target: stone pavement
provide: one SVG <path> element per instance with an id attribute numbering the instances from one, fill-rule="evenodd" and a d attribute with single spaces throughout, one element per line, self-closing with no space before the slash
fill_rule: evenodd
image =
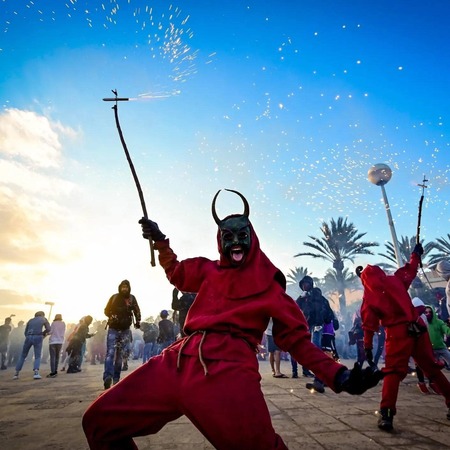
<path id="1" fill-rule="evenodd" d="M 442 396 L 421 394 L 416 387 L 416 378 L 410 374 L 401 385 L 398 404 L 398 413 L 394 419 L 395 432 L 389 433 L 378 431 L 376 413 L 380 396 L 379 386 L 361 396 L 351 396 L 345 393 L 337 395 L 327 388 L 325 394 L 312 393 L 304 387 L 306 378 L 273 379 L 268 361 L 261 361 L 260 365 L 262 377 L 262 386 L 276 430 L 283 438 L 290 450 L 305 449 L 311 450 L 328 449 L 382 449 L 389 448 L 415 450 L 450 448 L 450 421 L 446 419 L 446 408 Z M 84 363 L 82 372 L 77 374 L 60 373 L 56 379 L 47 379 L 48 365 L 41 365 L 42 380 L 33 380 L 31 366 L 29 361 L 22 370 L 19 380 L 12 380 L 14 369 L 0 371 L 0 448 L 7 450 L 86 450 L 87 446 L 81 426 L 81 416 L 88 406 L 103 390 L 102 381 L 102 366 Z M 156 435 L 135 439 L 139 449 L 196 450 L 213 448 L 185 417 L 169 424 Z M 282 371 L 290 375 L 290 362 L 282 361 Z M 139 366 L 139 361 L 131 361 L 130 371 Z M 352 361 L 343 361 L 351 367 Z"/>

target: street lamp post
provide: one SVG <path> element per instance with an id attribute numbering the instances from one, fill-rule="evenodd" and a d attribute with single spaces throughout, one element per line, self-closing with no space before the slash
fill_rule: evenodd
<path id="1" fill-rule="evenodd" d="M 45 302 L 45 305 L 49 305 L 50 306 L 49 315 L 49 319 L 51 319 L 52 310 L 52 306 L 53 307 L 55 303 L 53 302 L 47 301 L 49 302 Z"/>
<path id="2" fill-rule="evenodd" d="M 387 164 L 379 163 L 371 167 L 368 172 L 368 177 L 369 181 L 376 185 L 381 187 L 383 199 L 387 215 L 392 238 L 395 255 L 398 267 L 403 266 L 403 260 L 400 253 L 398 241 L 393 221 L 389 204 L 386 193 L 385 186 L 390 180 L 392 176 L 392 171 Z"/>

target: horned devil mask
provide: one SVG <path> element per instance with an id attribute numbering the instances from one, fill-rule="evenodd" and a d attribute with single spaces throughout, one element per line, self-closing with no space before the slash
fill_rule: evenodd
<path id="1" fill-rule="evenodd" d="M 244 213 L 240 215 L 236 214 L 230 215 L 221 220 L 216 213 L 216 200 L 221 190 L 215 194 L 212 204 L 212 215 L 219 228 L 220 238 L 220 248 L 222 253 L 230 262 L 234 266 L 239 266 L 243 264 L 250 249 L 251 241 L 251 234 L 249 216 L 249 204 L 242 194 L 234 190 L 226 189 L 224 190 L 237 194 L 242 200 L 244 204 Z"/>

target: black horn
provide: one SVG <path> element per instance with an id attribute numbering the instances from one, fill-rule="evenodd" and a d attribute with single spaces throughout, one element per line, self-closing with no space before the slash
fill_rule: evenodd
<path id="1" fill-rule="evenodd" d="M 364 270 L 363 266 L 359 266 L 357 268 L 356 266 L 355 272 L 356 274 L 360 279 L 362 271 Z"/>
<path id="2" fill-rule="evenodd" d="M 249 204 L 245 197 L 239 192 L 234 190 L 228 189 L 224 189 L 227 191 L 232 192 L 238 195 L 242 200 L 244 204 L 244 211 L 243 215 L 248 218 L 249 216 L 250 211 Z M 219 227 L 221 223 L 221 221 L 216 212 L 216 200 L 221 190 L 219 190 L 215 195 L 212 202 L 212 208 L 211 206 L 213 218 Z"/>
<path id="3" fill-rule="evenodd" d="M 215 221 L 218 226 L 220 226 L 221 221 L 217 215 L 215 206 L 216 200 L 218 196 L 221 191 L 220 189 L 215 195 L 213 199 L 212 206 L 212 214 Z"/>
<path id="4" fill-rule="evenodd" d="M 232 192 L 238 195 L 242 200 L 244 204 L 244 211 L 243 215 L 247 217 L 248 219 L 250 211 L 249 204 L 245 197 L 239 192 L 234 190 L 226 189 L 224 189 L 230 192 Z"/>

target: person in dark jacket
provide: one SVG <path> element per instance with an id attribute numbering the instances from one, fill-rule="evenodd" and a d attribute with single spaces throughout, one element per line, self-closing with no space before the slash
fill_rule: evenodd
<path id="1" fill-rule="evenodd" d="M 66 350 L 69 356 L 69 360 L 67 372 L 68 374 L 81 372 L 81 366 L 83 355 L 83 346 L 88 338 L 92 337 L 94 335 L 89 333 L 89 327 L 93 320 L 92 316 L 88 315 L 83 317 L 76 331 L 70 340 L 69 344 Z"/>
<path id="2" fill-rule="evenodd" d="M 180 333 L 181 337 L 187 336 L 186 335 L 183 330 L 184 324 L 189 310 L 195 299 L 196 295 L 195 293 L 183 292 L 182 293 L 181 297 L 178 297 L 180 291 L 176 288 L 173 289 L 171 309 L 178 311 L 178 318 L 180 329 Z"/>
<path id="3" fill-rule="evenodd" d="M 131 326 L 133 322 L 136 329 L 140 328 L 141 315 L 139 306 L 135 296 L 131 294 L 131 286 L 129 280 L 123 280 L 118 287 L 118 293 L 111 296 L 104 310 L 105 314 L 108 318 L 108 323 L 107 346 L 103 377 L 104 388 L 109 389 L 112 383 L 116 384 L 120 379 L 122 368 L 123 351 L 129 347 L 131 336 Z"/>
<path id="4" fill-rule="evenodd" d="M 324 324 L 331 324 L 334 318 L 334 314 L 327 299 L 322 294 L 321 290 L 314 286 L 314 281 L 310 276 L 306 276 L 298 283 L 304 294 L 295 301 L 302 311 L 308 324 L 312 339 L 312 341 L 317 347 L 322 348 L 322 336 Z M 314 376 L 314 382 L 306 384 L 306 388 L 314 390 L 321 393 L 325 391 L 323 382 L 318 378 Z"/>
<path id="5" fill-rule="evenodd" d="M 0 349 L 1 365 L 0 370 L 7 370 L 7 356 L 9 341 L 10 334 L 12 330 L 11 321 L 11 317 L 7 317 L 9 318 L 5 318 L 4 324 L 0 326 Z"/>
<path id="6" fill-rule="evenodd" d="M 174 325 L 173 321 L 169 320 L 168 317 L 169 314 L 167 310 L 162 310 L 160 314 L 161 321 L 158 323 L 159 329 L 159 335 L 157 341 L 159 345 L 158 350 L 158 354 L 162 352 L 165 348 L 172 344 L 175 340 L 175 334 Z"/>

